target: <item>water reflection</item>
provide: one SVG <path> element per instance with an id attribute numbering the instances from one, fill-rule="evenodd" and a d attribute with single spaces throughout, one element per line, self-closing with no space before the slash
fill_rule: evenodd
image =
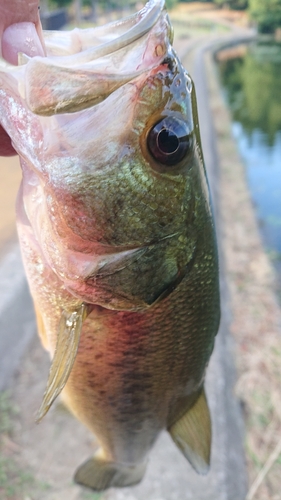
<path id="1" fill-rule="evenodd" d="M 235 56 L 235 52 L 232 52 L 232 58 L 224 60 L 218 62 L 220 77 L 231 109 L 233 120 L 233 133 L 246 166 L 247 177 L 253 200 L 256 207 L 261 229 L 265 244 L 281 275 L 281 86 L 280 82 L 281 72 L 281 45 L 272 43 L 260 43 L 254 42 L 245 47 L 244 55 Z"/>
<path id="2" fill-rule="evenodd" d="M 220 62 L 219 65 L 222 82 L 226 89 L 227 95 L 233 115 L 234 120 L 242 123 L 245 132 L 250 138 L 253 131 L 258 129 L 264 132 L 264 140 L 273 147 L 277 131 L 281 131 L 281 88 L 280 84 L 281 68 L 281 44 L 271 44 L 253 43 L 249 45 L 244 57 L 239 57 Z"/>

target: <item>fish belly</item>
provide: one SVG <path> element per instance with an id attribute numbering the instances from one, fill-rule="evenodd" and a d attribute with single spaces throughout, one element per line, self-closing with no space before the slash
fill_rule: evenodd
<path id="1" fill-rule="evenodd" d="M 150 342 L 154 340 L 149 338 L 150 332 L 145 329 L 141 315 L 137 318 L 127 314 L 109 311 L 96 306 L 83 325 L 78 352 L 70 377 L 63 392 L 64 400 L 73 413 L 94 433 L 108 459 L 114 462 L 125 464 L 136 464 L 144 461 L 160 430 L 164 428 L 167 414 L 167 395 L 163 394 L 158 377 L 154 371 L 160 368 L 152 358 Z"/>

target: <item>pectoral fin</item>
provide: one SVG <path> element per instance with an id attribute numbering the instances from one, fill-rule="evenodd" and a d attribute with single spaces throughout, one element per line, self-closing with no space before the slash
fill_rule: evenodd
<path id="1" fill-rule="evenodd" d="M 81 484 L 96 491 L 102 491 L 110 487 L 119 487 L 130 486 L 139 482 L 140 482 L 145 472 L 146 467 L 146 463 L 143 463 L 129 466 L 129 465 L 120 464 L 108 461 L 104 455 L 101 448 L 95 455 L 95 456 L 87 461 L 79 467 L 75 474 L 74 480 L 79 484 Z"/>
<path id="2" fill-rule="evenodd" d="M 34 302 L 35 311 L 37 326 L 37 330 L 43 346 L 47 351 L 48 349 L 48 341 L 44 324 L 43 318 L 39 309 Z"/>
<path id="3" fill-rule="evenodd" d="M 174 441 L 195 470 L 200 474 L 205 474 L 209 471 L 211 442 L 211 423 L 209 411 L 204 389 L 196 402 L 179 420 L 168 429 Z"/>
<path id="4" fill-rule="evenodd" d="M 58 396 L 66 384 L 76 357 L 83 322 L 87 315 L 87 306 L 83 304 L 74 311 L 63 311 L 60 321 L 58 330 L 57 343 L 49 374 L 47 385 L 42 403 L 37 415 L 36 421 L 39 422 L 48 411 L 54 401 Z"/>

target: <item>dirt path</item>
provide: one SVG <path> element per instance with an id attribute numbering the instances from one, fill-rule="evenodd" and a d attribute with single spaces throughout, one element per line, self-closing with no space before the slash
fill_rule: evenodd
<path id="1" fill-rule="evenodd" d="M 12 157 L 8 158 L 0 157 L 0 236 L 0 259 L 17 240 L 15 217 L 15 202 L 17 193 L 21 179 L 21 172 L 18 157 Z"/>

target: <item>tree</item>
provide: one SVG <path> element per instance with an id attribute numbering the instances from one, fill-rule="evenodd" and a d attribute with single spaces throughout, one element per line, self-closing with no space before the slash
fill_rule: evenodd
<path id="1" fill-rule="evenodd" d="M 281 69 L 281 63 L 275 50 L 276 46 L 269 44 L 260 43 L 251 47 L 245 56 L 227 60 L 220 63 L 219 68 L 222 82 L 227 91 L 228 99 L 232 113 L 233 121 L 242 123 L 243 127 L 250 139 L 254 131 L 259 130 L 263 132 L 264 138 L 268 145 L 272 146 L 277 139 L 278 134 L 281 129 L 280 75 Z"/>
<path id="2" fill-rule="evenodd" d="M 279 27 L 281 27 L 281 0 L 249 0 L 249 12 L 252 19 L 257 23 L 259 32 L 264 33 L 272 33 Z"/>
<path id="3" fill-rule="evenodd" d="M 175 6 L 175 4 L 179 1 L 177 0 L 166 0 L 166 5 L 168 9 L 170 9 Z"/>
<path id="4" fill-rule="evenodd" d="M 68 6 L 72 3 L 72 0 L 54 0 L 50 1 L 45 1 L 45 3 L 47 3 L 52 4 L 58 8 L 60 8 Z"/>
<path id="5" fill-rule="evenodd" d="M 214 3 L 220 6 L 224 6 L 225 5 L 230 8 L 232 9 L 243 10 L 247 8 L 248 6 L 248 0 L 214 0 Z"/>

